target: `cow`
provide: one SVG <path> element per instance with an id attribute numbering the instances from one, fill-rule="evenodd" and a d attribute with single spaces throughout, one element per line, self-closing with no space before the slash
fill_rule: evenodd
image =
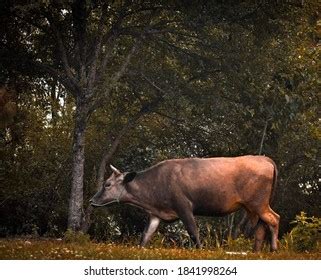
<path id="1" fill-rule="evenodd" d="M 266 230 L 270 229 L 271 235 L 270 246 L 272 251 L 277 250 L 279 223 L 280 216 L 271 209 L 270 205 L 275 189 L 277 178 L 277 167 L 273 160 L 265 156 L 257 156 L 247 155 L 236 157 L 197 158 L 174 159 L 166 160 L 139 172 L 122 172 L 111 165 L 112 174 L 104 183 L 101 189 L 90 200 L 91 205 L 95 207 L 106 206 L 116 202 L 130 204 L 145 210 L 149 216 L 149 221 L 144 231 L 140 245 L 145 246 L 157 229 L 161 220 L 169 222 L 181 219 L 197 248 L 201 247 L 198 231 L 194 216 L 223 216 L 244 208 L 255 231 L 254 251 L 260 251 L 265 237 Z"/>

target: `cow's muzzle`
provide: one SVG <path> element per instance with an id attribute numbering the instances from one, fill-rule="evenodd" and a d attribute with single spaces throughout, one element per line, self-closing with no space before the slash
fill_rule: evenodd
<path id="1" fill-rule="evenodd" d="M 102 205 L 100 205 L 96 203 L 95 203 L 93 199 L 90 199 L 89 201 L 91 206 L 95 207 L 99 207 Z"/>
<path id="2" fill-rule="evenodd" d="M 101 207 L 106 206 L 112 204 L 116 202 L 116 200 L 113 200 L 109 202 L 100 204 L 96 203 L 92 198 L 89 202 L 90 202 L 91 206 L 96 207 Z"/>

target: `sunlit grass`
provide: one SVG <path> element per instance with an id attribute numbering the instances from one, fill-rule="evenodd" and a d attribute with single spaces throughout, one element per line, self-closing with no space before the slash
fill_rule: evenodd
<path id="1" fill-rule="evenodd" d="M 43 259 L 128 259 L 207 259 L 321 259 L 321 251 L 310 253 L 296 253 L 282 250 L 276 253 L 264 253 L 256 254 L 251 252 L 247 252 L 243 255 L 238 253 L 234 254 L 229 253 L 222 250 L 195 249 L 173 248 L 140 248 L 137 246 L 130 246 L 108 243 L 98 243 L 90 242 L 85 244 L 67 243 L 62 240 L 48 239 L 50 240 L 18 239 L 0 239 L 0 259 L 34 259 L 38 260 Z"/>

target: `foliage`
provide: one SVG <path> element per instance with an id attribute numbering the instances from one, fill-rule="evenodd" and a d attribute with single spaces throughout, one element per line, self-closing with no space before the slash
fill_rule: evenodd
<path id="1" fill-rule="evenodd" d="M 14 101 L 13 94 L 9 92 L 8 91 L 8 90 L 4 88 L 0 88 L 0 128 L 4 128 L 10 125 L 14 120 L 14 116 L 16 115 L 17 111 L 17 107 L 15 102 Z"/>
<path id="2" fill-rule="evenodd" d="M 68 229 L 65 233 L 63 238 L 64 242 L 69 243 L 73 243 L 81 245 L 85 245 L 90 242 L 90 237 L 89 235 L 82 232 L 81 231 L 77 232 L 73 231 L 70 229 Z"/>
<path id="3" fill-rule="evenodd" d="M 253 240 L 251 240 L 247 238 L 244 237 L 244 235 L 241 235 L 234 239 L 230 237 L 229 236 L 224 245 L 224 249 L 226 250 L 233 251 L 240 251 L 247 252 L 252 250 L 253 248 Z"/>
<path id="4" fill-rule="evenodd" d="M 287 247 L 288 248 L 297 252 L 307 252 L 316 251 L 320 245 L 321 241 L 321 218 L 313 217 L 307 217 L 305 212 L 302 211 L 299 216 L 298 214 L 293 222 L 291 223 L 296 225 L 290 232 L 290 233 L 285 236 L 284 241 Z"/>

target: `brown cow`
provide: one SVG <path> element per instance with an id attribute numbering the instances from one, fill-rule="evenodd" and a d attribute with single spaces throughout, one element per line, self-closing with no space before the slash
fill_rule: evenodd
<path id="1" fill-rule="evenodd" d="M 277 180 L 277 169 L 275 164 L 270 158 L 263 156 L 241 156 L 237 157 L 172 159 L 161 162 L 143 171 L 123 173 L 111 165 L 113 173 L 105 182 L 101 190 L 97 192 L 91 200 L 92 206 L 104 206 L 114 202 L 127 203 L 144 209 L 150 216 L 149 222 L 144 232 L 141 245 L 145 246 L 157 228 L 161 220 L 173 221 L 179 218 L 183 221 L 192 240 L 200 247 L 199 235 L 195 221 L 194 215 L 207 216 L 221 216 L 234 212 L 243 207 L 247 212 L 253 226 L 257 225 L 256 229 L 254 250 L 260 251 L 265 234 L 265 226 L 267 225 L 271 232 L 271 250 L 277 250 L 277 246 L 279 222 L 279 215 L 271 209 L 270 204 Z"/>

